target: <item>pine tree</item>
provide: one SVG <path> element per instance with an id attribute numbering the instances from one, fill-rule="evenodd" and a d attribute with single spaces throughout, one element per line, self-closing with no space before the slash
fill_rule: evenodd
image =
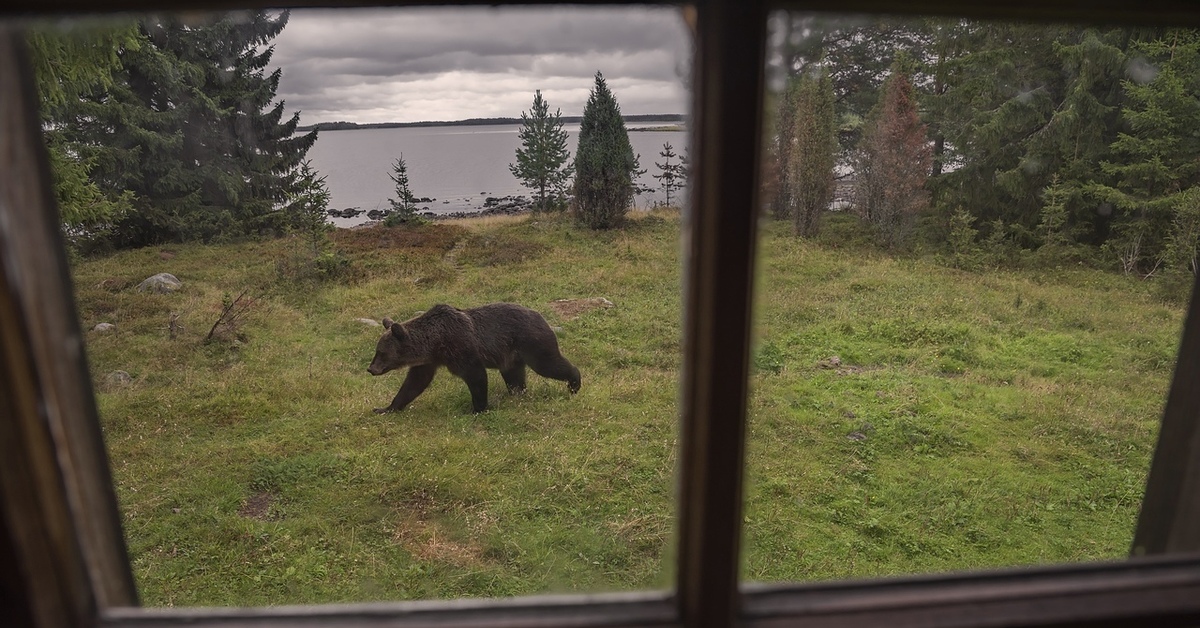
<path id="1" fill-rule="evenodd" d="M 282 210 L 299 175 L 300 165 L 317 132 L 294 136 L 299 113 L 282 122 L 283 102 L 272 106 L 281 72 L 264 73 L 273 49 L 266 44 L 286 26 L 288 12 L 272 17 L 263 11 L 217 15 L 200 24 L 172 17 L 148 18 L 139 23 L 141 45 L 119 49 L 122 71 L 110 88 L 89 94 L 79 103 L 77 114 L 63 126 L 64 134 L 83 149 L 81 155 L 96 158 L 91 179 L 107 193 L 133 192 L 135 210 L 114 228 L 115 244 L 131 246 L 166 240 L 198 240 L 281 231 L 287 224 Z"/>
<path id="2" fill-rule="evenodd" d="M 679 156 L 673 152 L 673 148 L 669 142 L 665 142 L 660 156 L 665 160 L 661 163 L 655 162 L 655 166 L 660 169 L 661 174 L 651 176 L 660 181 L 660 188 L 665 196 L 664 206 L 671 207 L 671 193 L 681 189 L 685 186 L 687 177 L 686 169 L 687 163 L 681 158 L 679 162 L 671 163 L 672 159 Z"/>
<path id="3" fill-rule="evenodd" d="M 837 153 L 834 113 L 834 96 L 828 73 L 817 68 L 818 75 L 803 74 L 796 79 L 797 89 L 791 103 L 794 109 L 790 117 L 792 122 L 790 158 L 784 184 L 788 198 L 793 205 L 792 214 L 795 234 L 809 238 L 817 233 L 819 215 L 830 207 L 834 189 L 834 171 Z"/>
<path id="4" fill-rule="evenodd" d="M 522 145 L 516 149 L 516 163 L 509 165 L 510 172 L 526 186 L 536 192 L 533 207 L 534 211 L 545 211 L 562 207 L 566 183 L 570 177 L 572 167 L 566 163 L 569 157 L 566 145 L 568 136 L 558 110 L 551 116 L 546 102 L 537 89 L 530 112 L 521 114 L 522 124 L 519 134 Z"/>
<path id="5" fill-rule="evenodd" d="M 638 159 L 632 149 L 618 103 L 608 87 L 601 73 L 597 71 L 594 85 L 584 109 L 575 160 L 575 200 L 577 221 L 593 229 L 606 229 L 619 225 L 629 208 L 636 190 L 635 182 L 638 172 Z"/>
<path id="6" fill-rule="evenodd" d="M 930 173 L 931 155 L 925 125 L 921 123 L 917 111 L 913 87 L 908 74 L 899 61 L 885 83 L 880 102 L 873 111 L 864 131 L 855 167 L 856 187 L 855 199 L 858 210 L 865 219 L 876 227 L 891 247 L 904 244 L 918 212 L 927 207 L 929 196 L 924 186 Z"/>
<path id="7" fill-rule="evenodd" d="M 402 154 L 393 164 L 390 176 L 395 185 L 395 198 L 388 199 L 392 209 L 386 220 L 386 224 L 392 225 L 414 221 L 416 214 L 416 198 L 411 189 L 405 160 Z"/>

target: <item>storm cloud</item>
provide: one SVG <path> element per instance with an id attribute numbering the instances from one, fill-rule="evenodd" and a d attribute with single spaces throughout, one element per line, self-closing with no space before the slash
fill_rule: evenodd
<path id="1" fill-rule="evenodd" d="M 451 8 L 357 9 L 295 9 L 282 33 L 273 42 L 275 49 L 271 64 L 283 70 L 277 94 L 288 112 L 301 111 L 301 124 L 338 121 L 361 123 L 439 121 L 492 117 L 517 117 L 530 107 L 535 89 L 541 91 L 553 110 L 560 109 L 563 115 L 581 115 L 596 72 L 601 71 L 625 114 L 687 113 L 691 50 L 690 34 L 677 9 L 620 7 L 461 7 Z"/>

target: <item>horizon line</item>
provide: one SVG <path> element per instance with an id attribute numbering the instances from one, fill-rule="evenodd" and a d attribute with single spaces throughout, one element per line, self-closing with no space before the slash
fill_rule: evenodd
<path id="1" fill-rule="evenodd" d="M 407 122 L 373 122 L 365 123 L 345 121 L 329 121 L 298 125 L 295 131 L 310 130 L 319 127 L 324 127 L 328 130 L 339 130 L 330 128 L 335 125 L 347 128 L 417 126 L 444 126 L 492 123 L 501 124 L 521 122 L 522 117 L 500 116 L 494 117 L 478 117 L 455 120 L 445 120 L 439 121 L 431 120 Z M 626 120 L 686 120 L 688 116 L 682 113 L 655 113 L 653 114 L 623 114 L 622 118 Z M 569 116 L 564 115 L 560 118 L 565 121 L 582 119 L 582 114 Z"/>

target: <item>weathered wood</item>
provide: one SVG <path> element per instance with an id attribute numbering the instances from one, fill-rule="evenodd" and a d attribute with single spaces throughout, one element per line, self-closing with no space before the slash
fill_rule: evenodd
<path id="1" fill-rule="evenodd" d="M 99 605 L 101 626 L 348 624 L 360 626 L 777 626 L 941 626 L 1194 625 L 1200 623 L 1200 560 L 1193 556 L 1076 567 L 809 586 L 750 587 L 739 602 L 737 583 L 751 294 L 757 208 L 756 168 L 760 131 L 765 3 L 760 1 L 700 0 L 698 6 L 692 207 L 687 220 L 685 360 L 682 390 L 678 596 L 664 594 L 249 609 L 155 609 L 113 608 L 135 602 L 66 271 L 30 100 L 29 77 L 11 65 L 16 54 L 11 36 L 0 37 L 0 331 L 0 411 L 14 419 L 0 421 L 1 582 L 6 600 L 18 600 L 17 617 L 48 626 L 91 624 Z M 1163 446 L 1149 484 L 1163 496 L 1148 499 L 1137 539 L 1148 553 L 1193 547 L 1197 518 L 1195 395 L 1168 402 Z M 1169 23 L 1197 23 L 1194 3 L 1150 0 L 1135 5 L 1107 0 L 1080 5 L 1076 0 L 1025 0 L 1015 3 L 841 1 L 787 2 L 793 8 L 982 15 L 997 17 L 1045 16 Z M 14 0 L 0 7 L 0 15 L 34 12 L 161 9 L 163 4 L 140 0 L 93 3 L 82 0 Z M 173 8 L 274 6 L 260 2 L 186 0 L 170 3 Z M 1200 368 L 1181 361 L 1171 391 L 1195 385 Z M 1186 336 L 1181 346 L 1189 357 L 1200 355 Z M 87 522 L 77 542 L 72 522 Z M 1187 326 L 1194 337 L 1197 316 L 1192 312 Z M 332 4 L 302 0 L 291 6 Z"/>
<path id="2" fill-rule="evenodd" d="M 1200 551 L 1200 301 L 1196 297 L 1200 282 L 1198 274 L 1183 331 L 1175 368 L 1165 407 L 1157 445 L 1153 458 L 1131 552 L 1134 556 L 1167 552 Z"/>
<path id="3" fill-rule="evenodd" d="M 766 15 L 763 1 L 711 1 L 697 7 L 697 34 L 691 150 L 694 157 L 690 210 L 685 217 L 685 302 L 684 355 L 681 382 L 681 440 L 679 478 L 680 489 L 677 582 L 681 617 L 687 626 L 728 626 L 736 617 L 750 331 L 758 204 L 757 166 L 760 154 Z"/>
<path id="4" fill-rule="evenodd" d="M 45 206 L 47 189 L 45 159 L 20 42 L 11 32 L 0 29 L 0 139 L 0 232 L 0 368 L 0 505 L 3 552 L 11 561 L 0 564 L 5 600 L 3 615 L 11 608 L 13 616 L 39 626 L 79 625 L 95 614 L 95 606 L 76 532 L 76 514 L 70 509 L 60 465 L 62 452 L 56 444 L 46 418 L 44 374 L 37 365 L 39 357 L 32 336 L 36 321 L 29 320 L 29 293 L 38 289 L 27 280 L 32 260 L 22 259 L 25 221 Z"/>
<path id="5" fill-rule="evenodd" d="M 0 91 L 6 96 L 4 164 L 0 164 L 0 176 L 5 176 L 5 204 L 0 210 L 0 262 L 6 272 L 36 377 L 38 400 L 53 441 L 68 505 L 77 522 L 80 544 L 96 598 L 101 606 L 135 604 L 136 594 L 117 513 L 116 500 L 107 461 L 81 335 L 39 121 L 28 65 L 23 58 L 23 41 L 15 31 L 4 32 L 4 87 Z"/>
<path id="6" fill-rule="evenodd" d="M 492 627 L 515 628 L 582 628 L 623 627 L 668 628 L 678 626 L 674 602 L 666 592 L 589 595 L 540 596 L 510 599 L 425 601 L 393 603 L 256 608 L 192 609 L 110 609 L 103 614 L 101 625 L 107 628 L 153 628 L 183 625 L 196 626 L 243 626 L 252 627 L 337 625 L 358 628 L 396 627 L 401 628 L 477 628 Z"/>
<path id="7" fill-rule="evenodd" d="M 808 585 L 763 585 L 748 587 L 745 597 L 746 627 L 761 628 L 800 625 L 813 628 L 849 628 L 885 626 L 889 628 L 928 627 L 986 628 L 991 627 L 1079 626 L 1145 627 L 1195 626 L 1200 615 L 1200 556 L 1194 555 L 1133 560 L 1126 562 L 1005 570 L 986 573 L 956 574 Z"/>
<path id="8" fill-rule="evenodd" d="M 775 0 L 766 4 L 773 10 L 817 11 L 821 12 L 935 16 L 955 16 L 997 19 L 1034 19 L 1108 24 L 1183 25 L 1200 25 L 1200 14 L 1193 0 L 1146 0 L 1136 3 L 1119 0 L 1095 0 L 1085 3 L 1075 0 L 1013 0 L 1005 3 L 974 0 L 921 0 L 910 2 L 891 0 Z M 0 15 L 24 16 L 30 14 L 73 14 L 101 12 L 152 12 L 164 10 L 164 3 L 153 0 L 106 0 L 99 2 L 83 0 L 8 0 L 0 6 Z M 521 0 L 514 2 L 499 0 L 357 0 L 351 3 L 332 0 L 292 0 L 285 5 L 293 8 L 314 7 L 352 7 L 426 5 L 430 4 L 447 6 L 540 5 L 565 4 L 559 0 Z M 218 10 L 254 8 L 278 8 L 280 4 L 261 0 L 174 0 L 165 6 L 177 10 Z M 670 4 L 653 0 L 572 0 L 571 5 Z M 710 4 L 711 0 L 695 0 L 689 4 L 700 7 Z"/>

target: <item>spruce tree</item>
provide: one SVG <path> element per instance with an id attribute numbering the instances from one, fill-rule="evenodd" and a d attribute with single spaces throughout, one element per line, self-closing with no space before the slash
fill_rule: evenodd
<path id="1" fill-rule="evenodd" d="M 120 72 L 106 89 L 97 89 L 83 95 L 71 109 L 71 117 L 62 121 L 59 130 L 66 141 L 79 148 L 81 157 L 92 164 L 90 179 L 108 196 L 130 192 L 133 208 L 112 229 L 109 240 L 116 246 L 140 246 L 159 241 L 175 241 L 201 238 L 203 233 L 213 233 L 196 219 L 202 215 L 217 223 L 218 217 L 198 213 L 200 176 L 194 163 L 190 167 L 181 159 L 187 105 L 192 99 L 188 82 L 198 74 L 166 48 L 168 24 L 144 19 L 138 26 L 138 45 L 119 49 Z"/>
<path id="2" fill-rule="evenodd" d="M 672 163 L 672 158 L 680 157 L 673 152 L 673 147 L 669 142 L 665 142 L 660 156 L 665 160 L 661 163 L 655 162 L 661 173 L 652 176 L 660 181 L 660 188 L 665 196 L 664 206 L 672 207 L 671 198 L 672 192 L 682 189 L 686 184 L 687 175 L 686 170 L 686 163 L 681 157 L 679 162 Z"/>
<path id="3" fill-rule="evenodd" d="M 537 89 L 530 112 L 521 114 L 522 126 L 518 134 L 522 144 L 516 151 L 516 163 L 509 165 L 510 172 L 527 187 L 535 191 L 533 211 L 548 211 L 562 206 L 566 180 L 570 179 L 571 169 L 567 162 L 569 155 L 566 145 L 568 134 L 563 128 L 564 124 L 559 110 L 550 116 L 548 106 Z"/>
<path id="4" fill-rule="evenodd" d="M 286 11 L 273 18 L 262 10 L 227 13 L 205 27 L 186 31 L 193 42 L 180 48 L 180 55 L 203 70 L 203 92 L 211 101 L 193 107 L 189 127 L 194 133 L 185 133 L 185 159 L 193 153 L 205 169 L 202 199 L 210 206 L 232 207 L 238 230 L 244 234 L 277 231 L 282 217 L 275 209 L 288 200 L 289 190 L 300 175 L 300 166 L 316 137 L 316 131 L 295 137 L 299 111 L 283 121 L 285 102 L 274 102 L 282 69 L 265 72 L 274 50 L 268 43 L 286 27 L 289 15 Z"/>
<path id="5" fill-rule="evenodd" d="M 1052 25 L 1009 24 L 988 22 L 944 30 L 947 41 L 939 41 L 934 48 L 956 51 L 938 69 L 939 94 L 927 101 L 930 122 L 946 148 L 943 162 L 955 165 L 934 182 L 939 198 L 950 204 L 961 204 L 985 224 L 1000 219 L 1027 235 L 1023 245 L 1032 246 L 1043 206 L 1042 193 L 1056 177 L 1072 235 L 1095 242 L 1105 237 L 1107 219 L 1094 211 L 1100 200 L 1089 196 L 1087 182 L 1100 175 L 1099 163 L 1107 159 L 1119 125 L 1120 79 L 1124 75 L 1129 34 L 1125 29 L 1102 30 Z"/>
<path id="6" fill-rule="evenodd" d="M 817 75 L 807 72 L 796 79 L 798 86 L 791 104 L 795 108 L 790 117 L 793 129 L 790 134 L 792 143 L 784 187 L 792 204 L 793 222 L 796 235 L 810 238 L 816 234 L 820 215 L 830 206 L 834 190 L 834 171 L 837 153 L 834 112 L 834 96 L 828 73 L 823 69 L 816 69 Z"/>
<path id="7" fill-rule="evenodd" d="M 391 210 L 385 222 L 390 226 L 410 222 L 416 218 L 416 198 L 411 189 L 405 160 L 402 154 L 393 164 L 392 171 L 389 175 L 395 185 L 395 197 L 388 199 L 391 206 Z"/>
<path id="8" fill-rule="evenodd" d="M 597 71 L 594 85 L 584 110 L 575 158 L 575 200 L 577 221 L 593 229 L 606 229 L 619 225 L 630 207 L 636 189 L 635 178 L 638 173 L 638 159 L 632 149 L 618 103 L 606 83 L 601 73 Z"/>
<path id="9" fill-rule="evenodd" d="M 273 50 L 268 44 L 287 24 L 288 12 L 273 17 L 262 11 L 215 15 L 201 24 L 172 17 L 150 17 L 140 23 L 141 45 L 120 50 L 122 73 L 110 88 L 87 96 L 69 132 L 82 144 L 100 148 L 92 179 L 107 192 L 132 191 L 136 210 L 117 225 L 114 236 L 118 245 L 137 245 L 166 240 L 199 240 L 282 231 L 288 222 L 282 209 L 300 174 L 300 165 L 317 134 L 294 135 L 299 113 L 283 121 L 283 102 L 273 105 L 281 71 L 265 72 Z"/>
<path id="10" fill-rule="evenodd" d="M 299 174 L 289 195 L 290 201 L 284 209 L 289 229 L 307 238 L 314 254 L 320 253 L 330 226 L 326 218 L 331 194 L 325 182 L 325 176 L 320 176 L 313 170 L 309 161 L 305 160 L 300 167 Z"/>
<path id="11" fill-rule="evenodd" d="M 1200 35 L 1194 30 L 1177 29 L 1134 44 L 1131 51 L 1138 60 L 1138 65 L 1123 84 L 1127 101 L 1121 112 L 1124 129 L 1111 144 L 1112 154 L 1102 165 L 1108 179 L 1092 188 L 1114 211 L 1110 249 L 1127 252 L 1121 260 L 1124 267 L 1149 271 L 1165 257 L 1170 258 L 1182 247 L 1175 235 L 1180 224 L 1191 222 L 1190 212 L 1195 201 L 1181 202 L 1180 196 L 1200 185 L 1200 139 L 1196 133 L 1200 118 Z M 1138 259 L 1128 260 L 1128 252 L 1136 252 Z"/>

